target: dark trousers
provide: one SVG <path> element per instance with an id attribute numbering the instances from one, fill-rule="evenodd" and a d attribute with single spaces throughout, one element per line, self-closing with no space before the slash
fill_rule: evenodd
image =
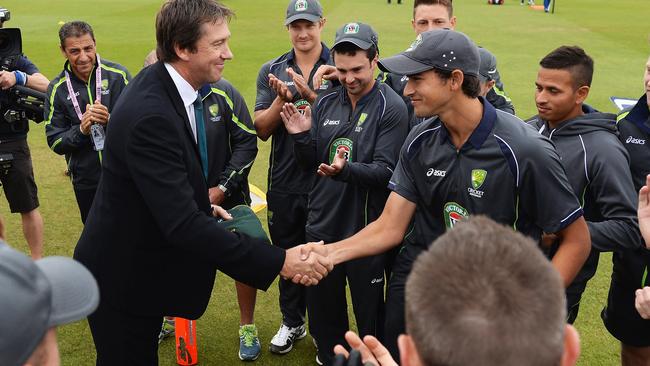
<path id="1" fill-rule="evenodd" d="M 389 283 L 386 298 L 386 314 L 384 326 L 384 332 L 382 340 L 394 359 L 399 361 L 400 357 L 397 341 L 398 336 L 405 333 L 405 287 L 408 276 L 410 274 L 413 264 L 423 249 L 417 246 L 407 245 L 400 252 L 393 266 L 392 274 Z"/>
<path id="2" fill-rule="evenodd" d="M 157 336 L 160 330 L 162 315 L 147 317 L 134 316 L 114 308 L 102 301 L 97 309 L 88 319 L 97 353 L 96 366 L 131 365 L 158 365 L 158 343 Z"/>
<path id="3" fill-rule="evenodd" d="M 349 324 L 346 291 L 346 280 L 350 287 L 351 298 L 359 336 L 372 335 L 376 337 L 381 329 L 384 312 L 384 255 L 379 255 L 350 261 L 337 265 L 331 273 L 316 286 L 307 288 L 307 304 L 309 319 L 309 329 L 312 336 L 317 342 L 319 359 L 326 365 L 331 365 L 333 357 L 333 349 L 336 344 L 347 346 L 344 337 L 345 332 L 349 329 Z M 315 239 L 308 237 L 309 242 Z"/>
<path id="4" fill-rule="evenodd" d="M 74 191 L 76 199 L 79 209 L 82 222 L 84 225 L 93 202 L 96 191 L 96 188 L 84 189 L 79 189 L 75 187 Z"/>
<path id="5" fill-rule="evenodd" d="M 288 249 L 306 242 L 305 237 L 305 228 L 307 216 L 307 194 L 288 194 L 269 191 L 267 195 L 268 209 L 268 224 L 270 236 L 274 245 L 284 249 Z M 279 286 L 279 302 L 284 324 L 290 327 L 296 327 L 305 324 L 306 302 L 306 287 L 281 278 L 278 282 Z"/>

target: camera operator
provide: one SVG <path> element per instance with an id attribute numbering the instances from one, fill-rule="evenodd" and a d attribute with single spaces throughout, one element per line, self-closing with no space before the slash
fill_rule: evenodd
<path id="1" fill-rule="evenodd" d="M 104 147 L 106 125 L 109 121 L 109 114 L 131 77 L 127 69 L 116 63 L 100 58 L 96 51 L 96 43 L 92 28 L 88 23 L 81 21 L 73 21 L 64 24 L 59 30 L 60 48 L 66 60 L 63 70 L 50 84 L 48 88 L 44 116 L 47 121 L 46 134 L 49 147 L 57 154 L 65 155 L 82 221 L 84 223 L 90 210 L 101 175 L 102 152 Z"/>
<path id="2" fill-rule="evenodd" d="M 39 203 L 37 195 L 37 187 L 35 183 L 30 152 L 26 139 L 29 126 L 27 119 L 7 120 L 4 115 L 8 110 L 10 95 L 8 90 L 17 85 L 26 87 L 41 92 L 45 92 L 49 81 L 26 56 L 21 55 L 4 70 L 0 70 L 0 143 L 0 153 L 3 161 L 9 161 L 11 165 L 3 165 L 0 174 L 0 178 L 11 212 L 21 214 L 23 232 L 31 252 L 31 256 L 35 259 L 42 257 L 43 247 L 43 221 L 38 209 Z M 9 11 L 0 8 L 0 28 L 2 28 L 5 21 L 9 20 Z M 4 236 L 4 226 L 0 218 L 0 231 Z"/>

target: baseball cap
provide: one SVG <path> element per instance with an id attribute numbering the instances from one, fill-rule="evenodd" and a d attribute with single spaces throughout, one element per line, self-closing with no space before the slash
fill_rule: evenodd
<path id="1" fill-rule="evenodd" d="M 479 75 L 478 76 L 482 83 L 486 83 L 486 82 L 491 80 L 495 80 L 497 73 L 497 61 L 495 56 L 491 52 L 484 48 L 480 47 L 478 48 L 480 57 Z"/>
<path id="2" fill-rule="evenodd" d="M 320 20 L 323 16 L 323 11 L 321 6 L 318 0 L 291 0 L 287 8 L 285 22 L 285 26 L 297 20 L 306 20 L 312 22 L 316 22 Z"/>
<path id="3" fill-rule="evenodd" d="M 23 254 L 11 248 L 0 239 L 0 365 L 23 365 L 38 345 L 49 328 L 83 319 L 97 308 L 99 301 L 99 291 L 95 279 L 85 267 L 71 258 L 63 257 L 49 257 L 34 261 Z"/>
<path id="4" fill-rule="evenodd" d="M 478 76 L 480 59 L 478 49 L 471 39 L 461 32 L 447 29 L 438 29 L 421 33 L 407 50 L 397 55 L 379 60 L 379 66 L 381 70 L 401 75 L 414 75 L 435 68 L 450 71 L 458 69 L 468 75 Z"/>
<path id="5" fill-rule="evenodd" d="M 269 245 L 271 243 L 259 219 L 253 210 L 248 205 L 238 205 L 229 210 L 228 213 L 232 216 L 232 220 L 220 220 L 219 222 L 225 230 L 243 233 L 254 238 L 265 240 Z"/>
<path id="6" fill-rule="evenodd" d="M 378 50 L 378 35 L 369 25 L 362 23 L 347 23 L 336 31 L 335 40 L 332 48 L 336 47 L 339 44 L 346 42 L 351 43 L 363 50 L 368 50 L 373 44 Z"/>

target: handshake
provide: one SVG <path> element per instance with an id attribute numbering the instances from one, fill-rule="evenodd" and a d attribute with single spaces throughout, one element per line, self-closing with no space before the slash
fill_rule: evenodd
<path id="1" fill-rule="evenodd" d="M 318 242 L 312 242 L 294 247 L 287 250 L 284 264 L 280 272 L 280 276 L 285 279 L 291 279 L 293 283 L 299 283 L 306 286 L 317 285 L 319 281 L 326 277 L 329 272 L 331 272 L 334 266 L 334 262 L 329 253 L 327 246 L 324 245 L 323 241 Z"/>

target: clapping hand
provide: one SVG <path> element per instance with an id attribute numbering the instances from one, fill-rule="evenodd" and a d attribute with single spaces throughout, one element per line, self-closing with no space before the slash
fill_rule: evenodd
<path id="1" fill-rule="evenodd" d="M 347 366 L 356 366 L 362 364 L 366 366 L 398 366 L 386 348 L 373 336 L 365 336 L 363 340 L 354 332 L 348 331 L 345 335 L 346 340 L 352 349 L 352 353 L 348 353 L 345 347 L 341 345 L 335 345 L 334 352 L 337 356 L 334 365 L 339 366 L 347 365 L 340 360 L 348 359 Z"/>
<path id="2" fill-rule="evenodd" d="M 650 248 L 650 173 L 646 178 L 646 184 L 641 188 L 639 192 L 638 213 L 638 218 L 640 230 L 643 237 L 646 243 L 646 247 Z"/>
<path id="3" fill-rule="evenodd" d="M 311 130 L 311 109 L 308 105 L 304 110 L 304 114 L 300 113 L 300 112 L 293 103 L 285 103 L 280 114 L 285 127 L 290 134 L 295 134 Z"/>
<path id="4" fill-rule="evenodd" d="M 288 74 L 292 79 L 297 90 L 300 95 L 311 104 L 316 99 L 317 95 L 308 85 L 308 84 L 304 77 L 289 67 L 286 70 Z"/>
<path id="5" fill-rule="evenodd" d="M 312 84 L 315 90 L 319 89 L 323 82 L 323 80 L 334 80 L 338 78 L 338 73 L 336 67 L 329 65 L 321 65 L 317 70 L 312 80 Z"/>
<path id="6" fill-rule="evenodd" d="M 283 278 L 290 279 L 295 283 L 299 283 L 306 286 L 315 285 L 327 275 L 333 268 L 333 261 L 327 256 L 327 251 L 322 241 L 317 243 L 309 243 L 294 247 L 287 250 L 285 261 L 280 274 Z M 309 250 L 304 250 L 305 245 L 309 247 Z"/>
<path id="7" fill-rule="evenodd" d="M 282 101 L 287 102 L 291 102 L 293 99 L 293 95 L 286 84 L 282 81 L 272 74 L 268 74 L 269 80 L 269 86 L 275 91 L 277 95 Z"/>
<path id="8" fill-rule="evenodd" d="M 327 164 L 321 163 L 318 168 L 317 174 L 321 176 L 333 176 L 337 175 L 342 171 L 345 166 L 347 161 L 345 157 L 345 151 L 343 148 L 339 148 L 331 164 Z"/>

